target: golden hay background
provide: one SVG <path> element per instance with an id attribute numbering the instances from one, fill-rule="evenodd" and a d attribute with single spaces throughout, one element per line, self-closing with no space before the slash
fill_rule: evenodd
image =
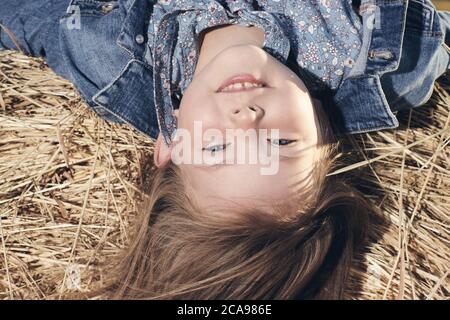
<path id="1" fill-rule="evenodd" d="M 102 120 L 85 106 L 71 84 L 55 75 L 41 60 L 27 57 L 15 52 L 1 51 L 0 56 L 0 299 L 58 299 L 71 292 L 86 292 L 100 287 L 107 276 L 108 261 L 127 245 L 129 229 L 136 215 L 136 205 L 142 195 L 139 191 L 139 163 L 152 154 L 152 141 L 127 126 L 112 125 Z M 367 252 L 358 258 L 348 286 L 347 297 L 353 299 L 448 299 L 450 295 L 449 267 L 450 257 L 450 159 L 449 155 L 450 131 L 450 88 L 448 79 L 441 78 L 429 103 L 424 106 L 398 114 L 402 125 L 399 129 L 356 135 L 351 139 L 343 139 L 340 169 L 332 174 L 341 174 L 358 185 L 371 201 L 382 208 L 390 224 L 375 224 L 378 235 L 367 247 Z"/>

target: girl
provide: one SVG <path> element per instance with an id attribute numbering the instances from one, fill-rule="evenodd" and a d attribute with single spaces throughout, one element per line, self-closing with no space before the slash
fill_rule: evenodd
<path id="1" fill-rule="evenodd" d="M 0 0 L 0 46 L 43 58 L 54 71 L 73 82 L 88 104 L 101 116 L 110 121 L 129 124 L 156 141 L 154 156 L 155 172 L 147 172 L 151 178 L 145 188 L 148 198 L 143 205 L 142 221 L 136 225 L 135 237 L 117 265 L 110 284 L 103 290 L 108 298 L 284 299 L 301 298 L 341 299 L 353 252 L 364 237 L 370 215 L 380 213 L 364 197 L 342 180 L 327 174 L 335 163 L 338 134 L 351 134 L 398 127 L 395 111 L 420 105 L 430 98 L 434 81 L 450 67 L 449 33 L 450 13 L 437 11 L 429 0 L 361 0 L 250 1 L 134 0 L 101 1 L 87 0 Z M 262 143 L 270 146 L 270 159 L 278 160 L 275 174 L 262 175 L 263 161 L 234 163 L 239 154 L 259 154 Z M 254 135 L 236 135 L 233 141 L 222 136 L 229 130 L 246 130 Z M 200 155 L 200 161 L 178 161 L 180 155 Z M 201 123 L 200 138 L 196 139 L 196 125 Z M 215 134 L 205 135 L 210 128 Z"/>

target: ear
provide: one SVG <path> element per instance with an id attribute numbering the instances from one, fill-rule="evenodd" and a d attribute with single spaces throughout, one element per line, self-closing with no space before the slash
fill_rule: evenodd
<path id="1" fill-rule="evenodd" d="M 171 154 L 173 147 L 174 143 L 173 142 L 168 146 L 165 141 L 163 135 L 159 132 L 156 142 L 154 150 L 154 162 L 157 167 L 160 168 L 164 167 L 170 160 L 171 158 Z M 178 116 L 178 110 L 174 110 L 173 115 L 177 118 Z"/>
<path id="2" fill-rule="evenodd" d="M 171 146 L 168 146 L 164 140 L 163 135 L 159 132 L 156 142 L 154 150 L 154 161 L 155 165 L 159 168 L 163 167 L 170 161 L 171 151 Z"/>
<path id="3" fill-rule="evenodd" d="M 157 139 L 156 140 L 155 148 L 153 154 L 153 161 L 158 168 L 161 168 L 165 166 L 170 160 L 170 156 L 171 156 L 174 143 L 173 140 L 169 147 L 166 143 L 162 134 L 160 132 Z M 176 119 L 178 123 L 178 110 L 174 110 L 172 114 Z"/>

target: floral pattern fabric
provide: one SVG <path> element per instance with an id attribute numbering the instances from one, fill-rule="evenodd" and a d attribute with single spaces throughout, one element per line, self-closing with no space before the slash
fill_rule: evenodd
<path id="1" fill-rule="evenodd" d="M 238 24 L 244 26 L 256 26 L 262 29 L 265 34 L 263 49 L 284 64 L 293 63 L 310 76 L 306 85 L 310 91 L 320 91 L 324 86 L 334 91 L 350 71 L 360 51 L 362 42 L 362 25 L 349 0 L 259 0 L 255 1 L 235 0 L 214 1 L 210 0 L 159 0 L 154 4 L 148 31 L 148 50 L 146 56 L 147 62 L 153 66 L 154 100 L 160 129 L 167 143 L 171 140 L 176 124 L 172 113 L 192 79 L 199 55 L 199 45 L 200 33 L 207 28 L 227 24 Z"/>

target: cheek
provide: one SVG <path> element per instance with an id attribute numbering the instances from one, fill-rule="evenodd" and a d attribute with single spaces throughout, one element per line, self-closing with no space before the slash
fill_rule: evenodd
<path id="1" fill-rule="evenodd" d="M 184 109 L 192 109 L 192 105 L 195 100 L 195 96 L 196 96 L 198 90 L 196 90 L 195 86 L 191 85 L 189 85 L 189 86 L 184 93 L 180 102 L 180 108 L 179 106 L 180 112 L 183 112 Z"/>
<path id="2" fill-rule="evenodd" d="M 185 94 L 182 98 L 180 104 L 178 120 L 178 127 L 186 129 L 192 132 L 195 126 L 203 131 L 210 128 L 221 128 L 221 116 L 217 109 L 213 104 L 214 102 L 211 96 L 206 92 L 195 87 L 192 87 L 191 90 L 186 90 Z M 201 125 L 201 128 L 198 126 Z"/>
<path id="3" fill-rule="evenodd" d="M 308 94 L 300 89 L 296 86 L 289 84 L 284 89 L 280 96 L 282 100 L 282 105 L 285 105 L 285 110 L 282 115 L 283 122 L 291 127 L 296 131 L 300 131 L 303 132 L 307 129 L 314 128 L 316 123 L 315 118 L 314 106 Z"/>
<path id="4" fill-rule="evenodd" d="M 198 112 L 200 105 L 199 101 L 201 101 L 201 93 L 199 89 L 194 85 L 190 85 L 185 92 L 180 102 L 179 110 L 179 114 L 178 125 L 184 127 L 190 123 L 191 123 L 197 118 L 196 115 Z"/>

